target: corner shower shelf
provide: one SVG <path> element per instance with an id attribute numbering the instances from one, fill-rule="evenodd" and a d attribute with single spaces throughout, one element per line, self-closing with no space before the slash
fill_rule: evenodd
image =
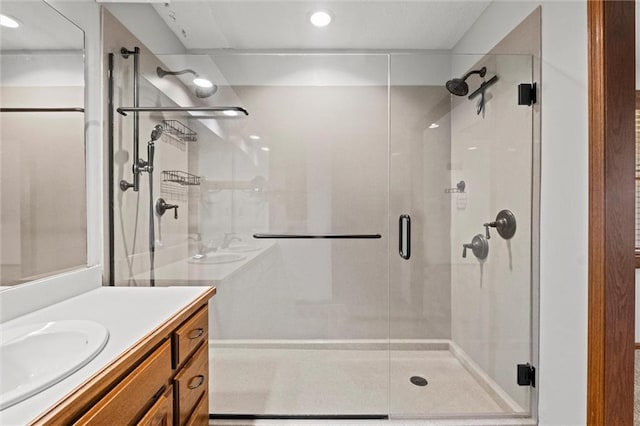
<path id="1" fill-rule="evenodd" d="M 186 186 L 191 186 L 200 185 L 200 177 L 183 171 L 175 170 L 163 170 L 162 173 L 162 182 L 171 182 Z"/>
<path id="2" fill-rule="evenodd" d="M 177 120 L 162 120 L 162 125 L 164 132 L 174 137 L 182 142 L 195 142 L 199 139 L 197 133 L 179 121 Z"/>

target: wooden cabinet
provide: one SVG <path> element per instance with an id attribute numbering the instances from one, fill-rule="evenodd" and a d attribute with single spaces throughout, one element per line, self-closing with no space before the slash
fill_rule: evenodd
<path id="1" fill-rule="evenodd" d="M 138 423 L 138 426 L 169 426 L 173 424 L 174 412 L 173 386 L 168 388 L 165 392 L 147 412 Z M 203 425 L 207 423 L 199 423 Z"/>
<path id="2" fill-rule="evenodd" d="M 206 344 L 201 344 L 199 348 L 192 357 L 188 359 L 184 366 L 176 376 L 174 380 L 174 397 L 181 410 L 174 414 L 175 424 L 180 425 L 186 424 L 202 396 L 207 393 L 208 385 L 208 352 Z"/>
<path id="3" fill-rule="evenodd" d="M 202 297 L 168 321 L 164 325 L 128 351 L 111 365 L 107 366 L 90 380 L 34 422 L 34 424 L 118 425 L 170 426 L 193 425 L 208 425 L 208 389 L 209 383 L 208 360 L 208 299 L 216 293 L 214 287 Z"/>
<path id="4" fill-rule="evenodd" d="M 115 388 L 102 398 L 77 421 L 77 425 L 98 425 L 115 424 L 122 425 L 130 423 L 132 419 L 136 419 L 144 410 L 152 405 L 158 392 L 163 390 L 172 374 L 171 363 L 171 348 L 170 341 L 166 341 L 118 384 Z"/>

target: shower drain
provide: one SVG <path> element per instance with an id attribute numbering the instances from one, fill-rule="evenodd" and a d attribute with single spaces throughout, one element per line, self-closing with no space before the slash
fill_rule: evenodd
<path id="1" fill-rule="evenodd" d="M 428 381 L 424 378 L 420 376 L 413 376 L 410 378 L 410 382 L 415 385 L 418 386 L 426 386 L 428 383 Z"/>

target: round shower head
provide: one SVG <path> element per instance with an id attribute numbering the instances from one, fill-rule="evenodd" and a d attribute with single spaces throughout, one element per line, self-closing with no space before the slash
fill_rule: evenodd
<path id="1" fill-rule="evenodd" d="M 447 81 L 446 86 L 447 90 L 452 94 L 458 96 L 464 96 L 468 94 L 469 88 L 466 81 L 469 76 L 473 74 L 478 74 L 483 78 L 486 74 L 486 67 L 482 67 L 481 69 L 477 70 L 472 70 L 468 72 L 461 78 L 455 78 L 451 80 Z"/>
<path id="2" fill-rule="evenodd" d="M 162 125 L 158 124 L 157 124 L 153 129 L 151 133 L 151 141 L 149 142 L 154 142 L 160 138 L 164 131 Z"/>
<path id="3" fill-rule="evenodd" d="M 198 98 L 207 98 L 211 96 L 216 93 L 218 89 L 217 85 L 213 84 L 212 86 L 207 88 L 201 87 L 196 87 L 195 93 Z"/>
<path id="4" fill-rule="evenodd" d="M 469 88 L 467 84 L 463 79 L 459 78 L 455 78 L 446 82 L 446 87 L 449 92 L 454 95 L 459 96 L 464 96 L 468 94 Z"/>

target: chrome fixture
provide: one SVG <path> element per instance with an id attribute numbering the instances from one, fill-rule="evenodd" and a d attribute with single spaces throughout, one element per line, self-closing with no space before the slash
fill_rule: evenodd
<path id="1" fill-rule="evenodd" d="M 483 260 L 487 258 L 489 251 L 489 246 L 488 241 L 483 234 L 478 234 L 472 238 L 472 242 L 467 244 L 463 244 L 463 252 L 462 257 L 465 258 L 467 257 L 467 249 L 471 249 L 473 253 L 479 260 Z"/>
<path id="2" fill-rule="evenodd" d="M 167 210 L 173 209 L 174 211 L 174 219 L 178 220 L 178 210 L 179 206 L 176 204 L 169 204 L 162 198 L 158 198 L 155 204 L 155 209 L 156 213 L 160 216 L 163 216 Z"/>
<path id="3" fill-rule="evenodd" d="M 399 253 L 400 257 L 406 260 L 410 259 L 411 253 L 411 220 L 409 215 L 405 214 L 399 216 Z"/>
<path id="4" fill-rule="evenodd" d="M 450 80 L 446 82 L 446 87 L 449 92 L 454 95 L 459 96 L 465 96 L 469 92 L 469 88 L 466 82 L 468 77 L 474 74 L 478 74 L 483 78 L 486 74 L 486 67 L 483 67 L 479 70 L 472 70 L 468 72 L 461 78 L 455 78 Z"/>
<path id="5" fill-rule="evenodd" d="M 160 138 L 163 133 L 163 129 L 161 125 L 157 124 L 152 131 L 147 146 L 147 160 L 137 157 L 134 152 L 134 164 L 133 168 L 134 176 L 134 183 L 141 173 L 145 172 L 152 173 L 153 171 L 155 147 L 155 142 Z M 135 186 L 125 180 L 120 180 L 120 187 L 122 191 L 126 191 L 129 187 L 134 187 L 134 191 L 136 190 Z M 136 148 L 134 151 L 138 151 Z"/>
<path id="6" fill-rule="evenodd" d="M 472 70 L 468 72 L 461 78 L 455 78 L 446 82 L 446 89 L 452 94 L 458 96 L 466 96 L 469 91 L 469 87 L 466 81 L 472 74 L 477 74 L 481 77 L 485 77 L 487 70 L 485 66 L 478 70 Z M 486 89 L 497 82 L 499 77 L 494 76 L 487 81 L 484 81 L 479 88 L 474 91 L 468 98 L 470 100 L 474 99 L 476 96 L 481 95 L 481 98 L 476 108 L 476 111 L 479 116 L 484 111 L 485 105 L 485 93 Z"/>
<path id="7" fill-rule="evenodd" d="M 445 189 L 445 193 L 464 193 L 465 191 L 466 185 L 465 181 L 462 180 L 457 183 L 455 188 L 449 188 Z"/>
<path id="8" fill-rule="evenodd" d="M 505 239 L 511 239 L 514 235 L 516 231 L 516 219 L 514 214 L 509 210 L 504 209 L 500 211 L 497 215 L 495 221 L 483 224 L 485 228 L 486 234 L 486 239 L 491 239 L 490 235 L 489 228 L 492 227 L 496 228 L 500 236 Z"/>
<path id="9" fill-rule="evenodd" d="M 238 237 L 231 233 L 225 233 L 224 235 L 223 242 L 221 246 L 221 248 L 228 248 L 233 241 L 235 241 L 242 242 L 241 238 Z"/>
<path id="10" fill-rule="evenodd" d="M 209 116 L 199 115 L 195 115 L 191 118 L 230 118 L 242 115 L 247 116 L 249 115 L 248 111 L 242 107 L 228 106 L 224 106 L 220 107 L 120 107 L 115 110 L 123 116 L 127 116 L 127 112 L 134 112 L 134 114 L 141 112 L 204 112 L 221 113 L 222 115 Z"/>
<path id="11" fill-rule="evenodd" d="M 139 163 L 139 113 L 135 111 L 133 119 L 133 164 L 132 166 L 133 180 L 132 184 L 124 180 L 120 180 L 120 187 L 122 191 L 126 191 L 128 188 L 132 187 L 135 192 L 139 191 L 139 180 L 140 176 Z M 139 107 L 139 64 L 140 48 L 136 47 L 132 50 L 122 47 L 120 51 L 121 56 L 126 59 L 133 54 L 133 107 Z"/>
<path id="12" fill-rule="evenodd" d="M 253 234 L 253 238 L 258 239 L 380 239 L 382 234 L 277 234 L 261 233 Z"/>
<path id="13" fill-rule="evenodd" d="M 217 92 L 218 86 L 206 79 L 200 77 L 198 73 L 191 69 L 186 69 L 178 71 L 173 71 L 165 70 L 158 66 L 156 70 L 158 77 L 163 78 L 168 75 L 175 76 L 185 74 L 190 74 L 194 75 L 193 83 L 196 85 L 196 96 L 200 98 L 206 98 L 211 96 Z"/>
<path id="14" fill-rule="evenodd" d="M 471 100 L 480 94 L 481 98 L 476 107 L 476 112 L 478 116 L 484 111 L 485 103 L 485 92 L 487 88 L 494 84 L 498 81 L 498 76 L 496 75 L 487 81 L 484 81 L 479 88 L 470 95 L 469 95 L 468 99 Z"/>

